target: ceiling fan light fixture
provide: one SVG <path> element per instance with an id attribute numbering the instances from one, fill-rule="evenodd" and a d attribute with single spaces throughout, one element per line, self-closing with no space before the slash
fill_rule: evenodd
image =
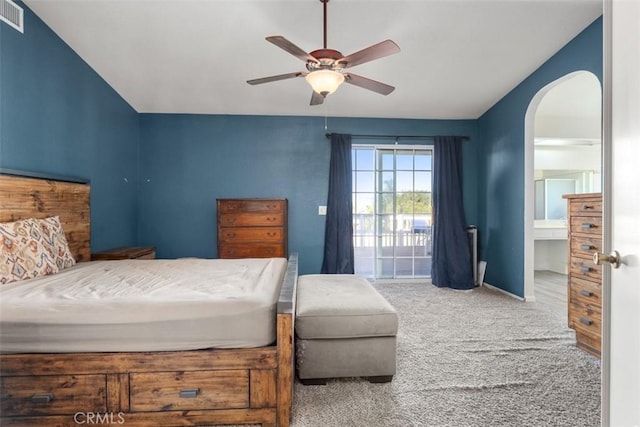
<path id="1" fill-rule="evenodd" d="M 329 69 L 320 69 L 322 70 L 311 71 L 305 78 L 315 92 L 325 97 L 330 94 L 336 91 L 339 86 L 346 80 L 343 74 Z"/>

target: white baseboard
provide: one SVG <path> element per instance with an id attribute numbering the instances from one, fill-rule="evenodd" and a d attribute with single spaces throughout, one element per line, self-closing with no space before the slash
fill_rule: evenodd
<path id="1" fill-rule="evenodd" d="M 485 286 L 490 289 L 500 292 L 511 297 L 521 301 L 526 301 L 525 298 L 516 295 L 497 287 L 492 285 L 485 282 L 483 282 L 483 286 Z"/>

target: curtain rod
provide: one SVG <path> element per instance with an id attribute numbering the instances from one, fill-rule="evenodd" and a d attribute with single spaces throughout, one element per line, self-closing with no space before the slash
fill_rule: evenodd
<path id="1" fill-rule="evenodd" d="M 436 135 L 378 135 L 356 134 L 352 134 L 351 137 L 354 138 L 379 139 L 393 139 L 397 140 L 402 139 L 433 139 Z M 330 139 L 333 133 L 326 133 L 325 135 L 327 139 Z M 461 136 L 461 138 L 465 140 L 469 140 L 471 138 L 467 136 Z"/>

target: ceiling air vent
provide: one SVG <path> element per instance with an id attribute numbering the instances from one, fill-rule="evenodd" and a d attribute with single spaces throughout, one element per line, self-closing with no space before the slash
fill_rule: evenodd
<path id="1" fill-rule="evenodd" d="M 5 22 L 14 28 L 23 33 L 24 32 L 23 23 L 23 9 L 10 0 L 0 0 L 0 20 Z"/>

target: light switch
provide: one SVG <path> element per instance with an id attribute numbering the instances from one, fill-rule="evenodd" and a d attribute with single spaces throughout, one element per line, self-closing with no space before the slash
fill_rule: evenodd
<path id="1" fill-rule="evenodd" d="M 327 206 L 319 206 L 318 209 L 318 214 L 321 215 L 326 215 L 327 211 Z"/>

